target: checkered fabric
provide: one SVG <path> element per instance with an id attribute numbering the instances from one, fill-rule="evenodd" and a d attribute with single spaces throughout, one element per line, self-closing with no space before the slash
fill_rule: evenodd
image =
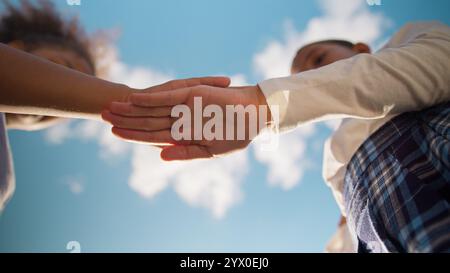
<path id="1" fill-rule="evenodd" d="M 344 197 L 349 226 L 357 239 L 359 252 L 450 252 L 450 102 L 421 111 L 402 114 L 392 119 L 365 141 L 352 158 L 345 176 Z"/>

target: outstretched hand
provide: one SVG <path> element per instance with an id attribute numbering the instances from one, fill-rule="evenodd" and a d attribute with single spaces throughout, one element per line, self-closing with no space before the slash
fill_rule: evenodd
<path id="1" fill-rule="evenodd" d="M 135 93 L 130 95 L 127 102 L 112 102 L 110 108 L 102 113 L 103 119 L 113 125 L 113 133 L 120 138 L 130 141 L 148 143 L 162 147 L 161 156 L 163 160 L 186 160 L 215 157 L 245 148 L 270 119 L 270 112 L 267 107 L 266 101 L 259 87 L 254 86 L 235 88 L 229 88 L 229 79 L 211 77 L 174 81 L 149 89 L 144 92 Z M 235 111 L 231 118 L 226 114 L 231 108 Z M 260 112 L 258 106 L 264 106 L 268 110 Z M 173 118 L 174 112 L 181 115 Z M 250 113 L 257 115 L 252 119 Z M 201 109 L 197 109 L 200 103 Z"/>

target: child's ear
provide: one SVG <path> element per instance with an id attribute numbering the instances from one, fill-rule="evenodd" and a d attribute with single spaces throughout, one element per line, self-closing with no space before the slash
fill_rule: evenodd
<path id="1" fill-rule="evenodd" d="M 358 54 L 361 53 L 369 53 L 369 54 L 371 53 L 371 49 L 370 48 L 367 44 L 363 43 L 357 43 L 353 46 L 352 50 L 358 53 Z"/>
<path id="2" fill-rule="evenodd" d="M 25 50 L 25 45 L 22 41 L 18 40 L 15 40 L 13 41 L 9 43 L 8 42 L 8 46 L 12 47 L 19 50 Z"/>

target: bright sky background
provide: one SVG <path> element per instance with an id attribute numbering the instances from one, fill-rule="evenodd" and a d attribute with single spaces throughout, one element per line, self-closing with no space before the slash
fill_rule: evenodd
<path id="1" fill-rule="evenodd" d="M 66 245 L 69 241 L 79 241 L 83 252 L 321 252 L 336 228 L 339 212 L 331 193 L 321 178 L 322 145 L 336 123 L 310 125 L 281 137 L 279 150 L 270 153 L 253 148 L 220 160 L 186 163 L 161 163 L 157 151 L 147 146 L 126 144 L 113 138 L 107 126 L 95 122 L 76 121 L 58 126 L 43 132 L 10 132 L 18 188 L 14 197 L 0 217 L 0 252 L 67 252 Z M 446 0 L 382 0 L 382 6 L 369 6 L 365 0 L 225 0 L 172 0 L 158 1 L 136 0 L 81 0 L 81 6 L 68 6 L 65 0 L 54 1 L 66 18 L 77 14 L 89 33 L 104 29 L 119 34 L 115 44 L 104 48 L 103 62 L 111 64 L 106 78 L 138 87 L 150 86 L 170 79 L 206 75 L 231 75 L 235 85 L 254 84 L 266 78 L 288 75 L 289 64 L 296 49 L 308 41 L 326 38 L 346 38 L 355 41 L 366 41 L 377 49 L 400 27 L 408 21 L 437 20 L 450 24 L 450 2 Z"/>

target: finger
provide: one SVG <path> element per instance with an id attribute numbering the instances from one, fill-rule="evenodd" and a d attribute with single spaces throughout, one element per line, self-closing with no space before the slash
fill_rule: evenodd
<path id="1" fill-rule="evenodd" d="M 178 89 L 168 92 L 146 93 L 134 93 L 130 95 L 129 99 L 134 106 L 149 107 L 162 107 L 173 106 L 181 104 L 185 102 L 192 91 L 194 87 L 189 87 L 187 88 Z"/>
<path id="2" fill-rule="evenodd" d="M 229 86 L 231 82 L 230 78 L 226 77 L 198 77 L 200 78 L 195 78 L 175 80 L 156 86 L 150 88 L 145 91 L 148 92 L 160 92 L 172 90 L 177 89 L 192 87 L 199 85 L 206 85 L 218 87 L 224 87 L 224 88 Z"/>
<path id="3" fill-rule="evenodd" d="M 214 156 L 208 151 L 207 147 L 198 145 L 192 145 L 186 146 L 176 145 L 172 146 L 164 147 L 161 153 L 161 158 L 165 161 L 181 161 L 197 159 L 206 159 L 211 158 Z"/>
<path id="4" fill-rule="evenodd" d="M 221 87 L 225 88 L 229 86 L 231 82 L 230 78 L 226 77 L 201 77 L 197 78 L 193 78 L 184 80 L 184 87 L 191 87 L 199 85 L 205 85 L 217 87 Z M 184 88 L 182 87 L 176 87 L 179 88 Z"/>
<path id="5" fill-rule="evenodd" d="M 191 143 L 188 141 L 176 141 L 172 138 L 170 130 L 166 130 L 150 132 L 135 130 L 125 129 L 114 127 L 112 129 L 112 133 L 116 136 L 122 139 L 127 141 L 134 142 L 150 144 L 156 146 L 179 145 L 188 145 Z"/>
<path id="6" fill-rule="evenodd" d="M 106 121 L 110 123 L 115 127 L 126 129 L 130 129 L 146 131 L 158 131 L 168 129 L 170 129 L 172 125 L 172 117 L 162 117 L 158 118 L 146 117 L 126 117 L 119 115 L 114 114 L 108 111 L 102 111 L 102 118 Z"/>
<path id="7" fill-rule="evenodd" d="M 166 117 L 171 116 L 171 112 L 172 108 L 170 107 L 141 107 L 128 103 L 116 102 L 112 102 L 109 107 L 110 112 L 114 114 L 131 117 Z"/>

